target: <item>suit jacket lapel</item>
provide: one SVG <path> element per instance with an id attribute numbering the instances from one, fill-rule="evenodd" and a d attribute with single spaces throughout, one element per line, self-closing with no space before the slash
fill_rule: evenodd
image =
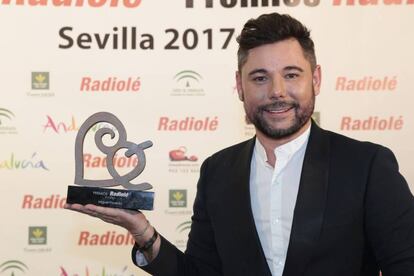
<path id="1" fill-rule="evenodd" d="M 283 276 L 297 276 L 303 274 L 311 257 L 313 249 L 317 244 L 322 228 L 328 185 L 329 152 L 330 148 L 328 135 L 324 134 L 322 130 L 312 121 L 311 131 L 304 159 L 302 170 L 300 184 L 294 214 L 290 238 Z"/>
<path id="2" fill-rule="evenodd" d="M 248 237 L 241 246 L 240 250 L 237 254 L 245 254 L 245 263 L 240 265 L 246 268 L 247 271 L 242 272 L 246 275 L 267 275 L 272 276 L 269 268 L 259 239 L 254 220 L 251 206 L 250 189 L 250 172 L 251 160 L 255 143 L 255 137 L 249 140 L 238 156 L 234 164 L 233 178 L 232 191 L 233 191 L 232 204 L 234 208 L 238 209 L 241 216 L 233 217 L 232 221 L 237 220 L 237 225 L 242 225 L 244 226 L 237 231 L 241 231 L 240 236 Z M 234 192 L 239 193 L 235 196 Z"/>

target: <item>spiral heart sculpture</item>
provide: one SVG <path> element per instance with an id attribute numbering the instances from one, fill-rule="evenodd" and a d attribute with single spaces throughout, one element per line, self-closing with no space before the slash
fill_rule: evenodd
<path id="1" fill-rule="evenodd" d="M 133 184 L 129 182 L 141 174 L 145 167 L 146 161 L 144 150 L 154 145 L 151 141 L 147 141 L 137 144 L 127 141 L 126 131 L 120 120 L 112 114 L 107 112 L 99 112 L 90 116 L 81 126 L 76 137 L 75 146 L 75 179 L 74 183 L 82 186 L 95 187 L 111 187 L 120 185 L 129 190 L 147 190 L 152 188 L 152 185 L 148 183 Z M 112 179 L 93 180 L 84 178 L 84 163 L 83 154 L 84 140 L 87 133 L 93 126 L 101 122 L 110 123 L 118 133 L 118 141 L 112 146 L 106 146 L 103 142 L 103 136 L 110 135 L 111 140 L 115 138 L 115 133 L 113 129 L 104 127 L 96 131 L 95 136 L 95 144 L 102 153 L 106 154 L 106 163 L 107 169 L 112 178 Z M 125 156 L 129 158 L 134 155 L 137 157 L 138 161 L 137 165 L 128 173 L 121 176 L 114 167 L 114 156 L 120 149 L 126 149 Z"/>

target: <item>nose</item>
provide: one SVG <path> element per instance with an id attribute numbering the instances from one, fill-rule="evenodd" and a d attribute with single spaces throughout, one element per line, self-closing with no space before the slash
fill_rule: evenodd
<path id="1" fill-rule="evenodd" d="M 272 82 L 269 93 L 269 98 L 278 98 L 285 97 L 286 95 L 286 89 L 284 79 L 281 75 L 277 74 L 275 74 L 272 79 Z"/>

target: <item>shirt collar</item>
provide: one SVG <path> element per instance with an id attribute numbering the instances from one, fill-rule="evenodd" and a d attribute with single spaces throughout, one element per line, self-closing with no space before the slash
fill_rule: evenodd
<path id="1" fill-rule="evenodd" d="M 310 128 L 311 130 L 310 124 L 309 126 L 301 135 L 297 137 L 293 140 L 276 148 L 275 149 L 274 151 L 276 156 L 280 156 L 281 155 L 285 156 L 289 159 L 297 152 L 303 147 L 306 145 L 310 134 Z M 267 162 L 267 156 L 265 150 L 263 146 L 260 142 L 256 136 L 255 150 L 254 148 L 254 150 L 260 160 Z"/>

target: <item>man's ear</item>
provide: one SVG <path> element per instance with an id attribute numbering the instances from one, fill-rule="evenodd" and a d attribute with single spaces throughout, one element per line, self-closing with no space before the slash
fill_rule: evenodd
<path id="1" fill-rule="evenodd" d="M 236 71 L 235 78 L 236 76 L 236 86 L 238 94 L 240 101 L 244 101 L 243 89 L 242 86 L 241 73 L 240 71 Z"/>
<path id="2" fill-rule="evenodd" d="M 312 84 L 314 89 L 315 95 L 318 95 L 320 92 L 322 74 L 321 71 L 321 66 L 319 65 L 317 65 L 313 73 L 312 79 L 313 77 L 313 82 Z"/>

